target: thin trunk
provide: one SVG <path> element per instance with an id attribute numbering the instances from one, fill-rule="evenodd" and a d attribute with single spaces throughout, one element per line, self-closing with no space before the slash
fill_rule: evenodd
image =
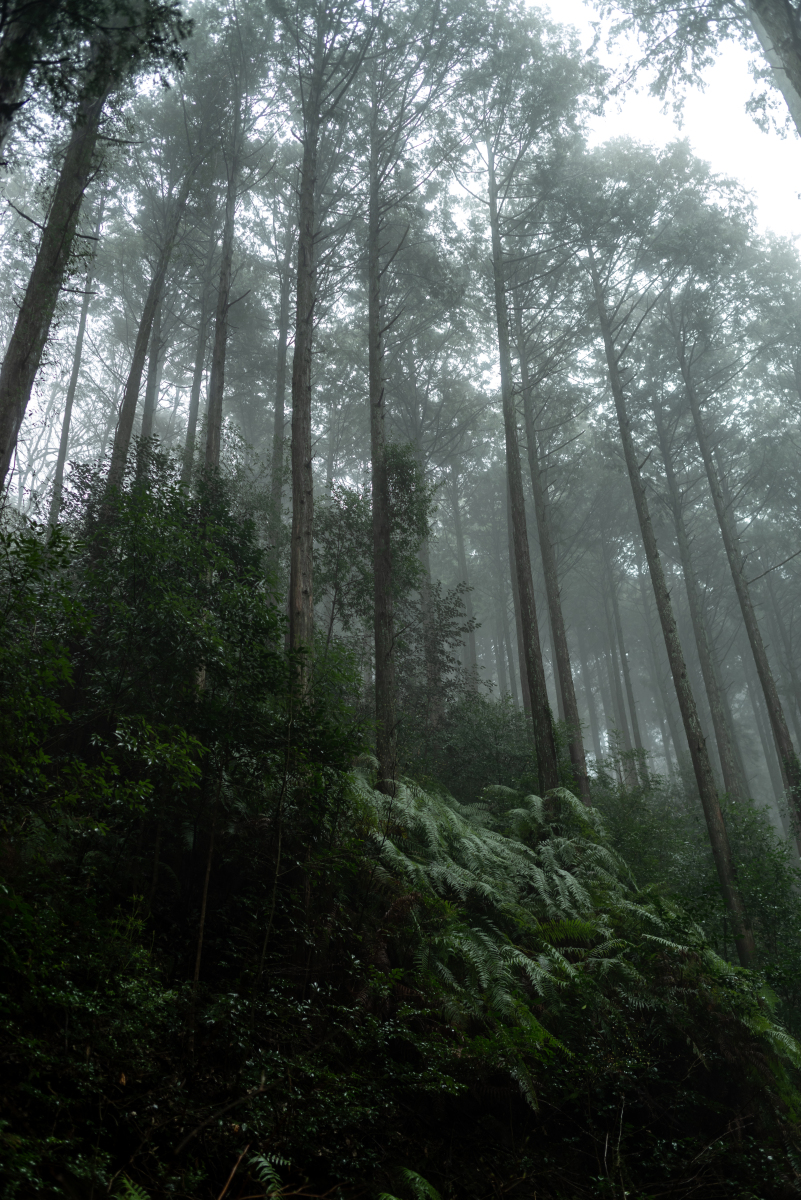
<path id="1" fill-rule="evenodd" d="M 766 579 L 769 602 L 767 610 L 774 632 L 774 636 L 782 651 L 780 659 L 786 675 L 787 690 L 792 700 L 791 713 L 797 740 L 801 745 L 801 724 L 799 724 L 799 714 L 801 710 L 801 687 L 795 665 L 791 640 L 777 602 L 771 576 L 768 572 Z"/>
<path id="2" fill-rule="evenodd" d="M 496 617 L 496 635 L 493 643 L 493 647 L 495 655 L 500 697 L 509 694 L 509 689 L 503 640 L 503 635 L 499 622 Z"/>
<path id="3" fill-rule="evenodd" d="M 163 295 L 157 304 L 154 316 L 151 334 L 147 376 L 140 434 L 141 439 L 150 439 L 153 435 L 154 418 L 157 406 L 161 380 L 162 346 L 162 321 Z"/>
<path id="4" fill-rule="evenodd" d="M 569 729 L 569 753 L 574 777 L 581 798 L 586 804 L 590 804 L 590 797 L 585 754 L 560 593 L 558 570 L 551 532 L 547 496 L 539 463 L 538 440 L 534 420 L 528 365 L 520 305 L 516 301 L 515 310 L 518 355 L 521 371 L 524 414 L 530 472 L 550 623 L 557 693 L 564 719 Z"/>
<path id="5" fill-rule="evenodd" d="M 469 588 L 467 564 L 461 516 L 458 465 L 451 464 L 451 492 L 458 567 L 461 581 Z M 473 682 L 477 682 L 477 656 L 475 630 L 471 629 L 467 636 L 465 667 L 472 676 Z M 471 591 L 467 590 L 464 595 L 467 621 L 472 623 L 474 618 Z"/>
<path id="6" fill-rule="evenodd" d="M 715 466 L 683 345 L 678 340 L 677 347 L 686 396 L 692 413 L 697 440 L 705 468 L 731 573 L 763 694 L 778 755 L 795 819 L 797 844 L 801 853 L 801 765 L 792 742 L 749 592 L 745 571 L 745 562 L 732 516 L 725 502 L 721 485 Z"/>
<path id="7" fill-rule="evenodd" d="M 149 286 L 139 326 L 130 368 L 119 412 L 106 485 L 108 490 L 119 488 L 124 476 L 153 321 L 183 215 L 188 201 L 191 185 L 201 159 L 196 159 L 187 172 L 168 218 L 165 234 Z"/>
<path id="8" fill-rule="evenodd" d="M 208 334 L 208 322 L 210 298 L 211 275 L 217 240 L 216 229 L 212 221 L 212 225 L 201 284 L 201 297 L 198 332 L 189 405 L 186 436 L 182 466 L 181 483 L 188 484 L 190 480 L 194 461 L 202 382 L 205 365 Z"/>
<path id="9" fill-rule="evenodd" d="M 611 560 L 609 566 L 609 594 L 614 623 L 615 636 L 620 658 L 620 667 L 625 688 L 634 749 L 642 756 L 644 749 L 634 695 L 623 631 L 616 583 L 612 573 Z M 638 761 L 638 767 L 642 766 L 642 757 Z"/>
<path id="10" fill-rule="evenodd" d="M 228 336 L 228 323 L 235 230 L 235 217 L 240 165 L 241 96 L 236 97 L 231 153 L 231 160 L 228 164 L 224 227 L 222 241 L 221 260 L 215 319 L 214 339 L 208 391 L 205 460 L 205 466 L 208 470 L 217 471 L 220 461 L 225 365 Z"/>
<path id="11" fill-rule="evenodd" d="M 626 709 L 614 625 L 609 613 L 608 593 L 604 592 L 603 598 L 608 649 L 609 677 L 609 683 L 616 715 L 616 721 L 617 727 L 623 738 L 623 748 L 627 754 L 632 755 L 634 749 Z M 632 785 L 636 786 L 636 771 Z"/>
<path id="12" fill-rule="evenodd" d="M 58 522 L 63 490 L 63 479 L 69 442 L 72 411 L 80 372 L 83 345 L 93 282 L 94 261 L 92 261 L 86 274 L 71 374 L 66 395 L 59 447 L 55 469 L 53 487 L 48 522 L 51 527 L 55 527 Z M 99 240 L 106 194 L 102 193 L 100 200 L 94 235 Z"/>
<path id="13" fill-rule="evenodd" d="M 721 766 L 724 788 L 736 800 L 742 800 L 746 793 L 746 787 L 738 769 L 731 731 L 722 698 L 722 687 L 713 654 L 699 587 L 693 565 L 689 539 L 684 522 L 681 497 L 660 406 L 656 404 L 654 408 L 657 432 L 668 485 L 668 496 L 674 524 L 697 652 L 709 705 Z"/>
<path id="14" fill-rule="evenodd" d="M 38 249 L 35 261 L 0 371 L 0 491 L 4 484 L 41 360 L 72 251 L 85 190 L 91 178 L 92 164 L 102 112 L 113 83 L 113 75 L 109 73 L 100 92 L 79 102 L 75 121 Z"/>
<path id="15" fill-rule="evenodd" d="M 747 671 L 746 690 L 754 718 L 756 729 L 776 803 L 780 804 L 784 793 L 784 785 L 769 730 L 769 725 L 765 718 L 760 700 L 761 696 L 761 690 L 758 679 L 754 677 L 751 671 Z"/>
<path id="16" fill-rule="evenodd" d="M 491 144 L 487 141 L 488 182 L 495 300 L 505 437 L 507 474 L 512 521 L 513 551 L 513 574 L 517 579 L 522 640 L 522 654 L 528 678 L 540 794 L 559 786 L 559 773 L 551 710 L 548 700 L 537 618 L 527 531 L 516 414 L 514 402 L 509 330 L 494 158 Z"/>
<path id="17" fill-rule="evenodd" d="M 292 429 L 291 456 L 292 478 L 292 522 L 290 556 L 289 639 L 291 650 L 307 652 L 298 662 L 297 677 L 301 695 L 306 694 L 310 685 L 310 664 L 307 656 L 312 650 L 314 620 L 312 582 L 313 558 L 312 385 L 311 374 L 317 279 L 315 256 L 315 204 L 320 122 L 323 40 L 320 24 L 308 100 L 306 104 L 299 202 L 298 259 L 296 281 L 295 340 L 292 371 Z"/>
<path id="18" fill-rule="evenodd" d="M 527 665 L 524 649 L 520 595 L 514 545 L 513 522 L 509 491 L 507 486 L 507 526 L 509 565 L 517 646 L 518 651 L 516 660 L 519 672 L 520 684 L 522 696 L 522 705 L 525 712 L 531 713 L 531 694 L 529 682 Z"/>
<path id="19" fill-rule="evenodd" d="M 610 381 L 624 454 L 669 662 L 687 739 L 723 898 L 731 919 L 733 932 L 741 965 L 748 967 L 754 963 L 756 951 L 752 929 L 737 882 L 726 828 L 724 823 L 708 753 L 702 734 L 695 701 L 690 687 L 670 596 L 652 524 L 644 485 L 631 431 L 622 382 L 603 290 L 594 259 L 590 253 L 590 265 L 598 316 L 602 333 Z"/>
<path id="20" fill-rule="evenodd" d="M 583 629 L 580 622 L 577 627 L 577 631 L 582 688 L 584 692 L 590 727 L 596 759 L 599 763 L 603 757 L 603 753 L 594 696 L 592 689 Z"/>
<path id="21" fill-rule="evenodd" d="M 638 561 L 638 582 L 642 601 L 652 666 L 652 677 L 656 684 L 661 707 L 659 711 L 659 722 L 668 775 L 673 775 L 673 770 L 665 728 L 666 723 L 675 761 L 678 769 L 679 761 L 679 734 L 673 716 L 669 696 L 665 688 L 661 666 L 659 662 L 657 640 L 653 627 L 645 580 Z"/>
<path id="22" fill-rule="evenodd" d="M 294 245 L 294 238 L 290 228 L 286 236 L 284 260 L 281 269 L 278 327 L 278 333 L 271 474 L 270 542 L 274 548 L 278 546 L 282 504 L 285 436 L 285 402 L 289 325 L 289 312 L 291 288 L 291 256 Z"/>
<path id="23" fill-rule="evenodd" d="M 492 506 L 492 527 L 493 531 L 492 544 L 495 566 L 495 577 L 498 588 L 497 613 L 500 623 L 502 637 L 501 650 L 505 655 L 505 661 L 509 669 L 509 690 L 516 708 L 520 705 L 512 657 L 511 641 L 508 618 L 507 603 L 507 597 L 504 590 L 504 581 L 508 576 L 502 567 L 500 545 L 500 535 L 496 519 L 495 506 Z M 506 678 L 506 671 L 504 671 L 504 683 Z"/>
<path id="24" fill-rule="evenodd" d="M 390 500 L 385 431 L 386 397 L 383 374 L 381 235 L 379 167 L 378 157 L 377 100 L 373 94 L 370 130 L 370 168 L 368 214 L 368 337 L 369 409 L 371 462 L 375 671 L 377 787 L 388 794 L 394 794 L 397 769 L 397 741 L 395 699 L 394 623 Z"/>

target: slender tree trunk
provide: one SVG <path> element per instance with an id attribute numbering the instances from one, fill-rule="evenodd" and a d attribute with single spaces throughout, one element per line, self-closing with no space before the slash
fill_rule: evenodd
<path id="1" fill-rule="evenodd" d="M 380 189 L 378 156 L 377 101 L 373 94 L 370 130 L 370 166 L 368 216 L 368 349 L 372 508 L 376 723 L 377 787 L 388 794 L 394 794 L 397 769 L 397 746 L 395 702 L 394 619 L 391 538 L 391 514 L 385 431 L 386 398 L 383 371 L 382 296 Z"/>
<path id="2" fill-rule="evenodd" d="M 454 463 L 451 467 L 451 494 L 458 567 L 461 580 L 469 588 L 467 564 L 461 516 L 458 466 Z M 477 682 L 477 656 L 475 630 L 471 629 L 467 636 L 465 667 L 472 677 L 473 682 Z M 471 591 L 467 590 L 465 594 L 465 607 L 467 620 L 472 623 L 474 616 Z"/>
<path id="3" fill-rule="evenodd" d="M 668 735 L 672 746 L 673 754 L 678 768 L 679 760 L 679 735 L 670 705 L 670 700 L 664 685 L 662 671 L 658 656 L 657 640 L 653 627 L 645 580 L 638 561 L 638 582 L 642 601 L 652 666 L 652 677 L 655 682 L 661 706 L 659 714 L 660 728 L 668 775 L 672 775 L 673 771 L 668 744 Z M 668 734 L 664 731 L 666 722 Z"/>
<path id="4" fill-rule="evenodd" d="M 150 337 L 155 314 L 162 292 L 165 278 L 189 195 L 193 178 L 201 160 L 197 159 L 187 172 L 168 218 L 165 234 L 150 282 L 138 330 L 131 364 L 119 412 L 106 485 L 108 490 L 119 488 L 124 476 Z"/>
<path id="5" fill-rule="evenodd" d="M 513 396 L 510 339 L 493 149 L 487 142 L 488 177 L 494 284 L 506 450 L 506 463 L 512 521 L 513 552 L 513 575 L 517 579 L 522 640 L 522 654 L 528 678 L 540 793 L 544 795 L 546 791 L 559 786 L 559 774 L 551 710 L 548 699 L 538 626 L 527 531 L 516 414 Z"/>
<path id="6" fill-rule="evenodd" d="M 92 261 L 86 274 L 71 374 L 66 395 L 59 447 L 55 469 L 53 487 L 48 522 L 51 527 L 55 527 L 58 522 L 63 490 L 63 479 L 68 450 L 72 411 L 80 372 L 83 345 L 93 282 L 94 261 Z M 105 193 L 101 194 L 94 236 L 99 240 L 105 201 Z"/>
<path id="7" fill-rule="evenodd" d="M 289 623 L 291 650 L 312 652 L 314 622 L 312 580 L 313 556 L 313 495 L 311 403 L 312 399 L 311 373 L 317 279 L 315 255 L 315 201 L 320 124 L 322 53 L 322 26 L 320 26 L 310 89 L 305 111 L 303 150 L 300 185 L 295 334 L 292 374 L 292 522 L 290 560 Z M 301 694 L 306 694 L 310 684 L 310 662 L 305 657 L 298 665 L 298 682 Z"/>
<path id="8" fill-rule="evenodd" d="M 577 627 L 577 632 L 582 685 L 584 693 L 593 744 L 597 762 L 601 761 L 603 757 L 603 752 L 594 695 L 593 695 L 589 668 L 583 629 L 580 623 Z"/>
<path id="9" fill-rule="evenodd" d="M 192 382 L 190 396 L 186 436 L 181 475 L 181 483 L 188 484 L 190 480 L 194 461 L 202 382 L 205 365 L 208 334 L 208 322 L 210 302 L 209 295 L 213 262 L 217 241 L 216 229 L 212 220 L 212 225 L 201 284 L 200 311 Z"/>
<path id="10" fill-rule="evenodd" d="M 603 338 L 609 376 L 623 449 L 664 639 L 708 831 L 724 903 L 729 913 L 740 963 L 747 967 L 754 963 L 756 951 L 752 929 L 736 879 L 728 836 L 720 806 L 711 765 L 701 729 L 694 697 L 691 690 L 670 597 L 652 524 L 644 485 L 631 431 L 622 382 L 604 295 L 594 258 L 590 255 L 590 264 L 598 316 Z"/>
<path id="11" fill-rule="evenodd" d="M 626 710 L 618 652 L 613 621 L 610 617 L 608 595 L 604 592 L 603 601 L 608 644 L 609 684 L 616 716 L 617 727 L 623 738 L 623 749 L 630 757 L 633 753 L 634 745 L 632 739 Z M 637 786 L 636 770 L 634 771 L 631 786 Z"/>
<path id="12" fill-rule="evenodd" d="M 795 819 L 797 845 L 801 854 L 801 765 L 792 742 L 748 588 L 744 559 L 732 516 L 725 502 L 703 421 L 688 362 L 681 342 L 677 340 L 677 348 L 686 396 L 692 413 L 697 440 L 704 464 L 733 581 L 765 701 L 769 719 Z"/>
<path id="13" fill-rule="evenodd" d="M 531 696 L 526 659 L 524 651 L 524 643 L 519 586 L 516 568 L 511 500 L 507 485 L 507 528 L 509 563 L 516 637 L 518 651 L 516 661 L 518 667 L 523 710 L 527 713 L 531 714 Z M 510 670 L 513 670 L 510 657 Z"/>
<path id="14" fill-rule="evenodd" d="M 271 485 L 270 540 L 274 548 L 278 546 L 282 504 L 285 433 L 285 402 L 289 325 L 289 309 L 292 279 L 291 270 L 291 257 L 294 244 L 293 232 L 290 226 L 286 235 L 284 258 L 281 269 L 279 303 L 278 335 L 275 392 L 273 437 L 271 467 Z"/>
<path id="15" fill-rule="evenodd" d="M 644 753 L 644 746 L 639 724 L 639 719 L 633 689 L 630 670 L 621 620 L 617 590 L 613 580 L 610 592 L 611 607 L 613 612 L 617 644 L 619 648 L 621 670 L 627 698 L 634 746 L 640 754 Z"/>
<path id="16" fill-rule="evenodd" d="M 162 323 L 163 295 L 156 306 L 151 333 L 147 376 L 140 434 L 141 439 L 150 439 L 153 435 L 154 419 L 158 401 L 161 379 L 162 347 Z"/>
<path id="17" fill-rule="evenodd" d="M 495 568 L 495 578 L 498 589 L 496 613 L 499 621 L 502 638 L 500 645 L 509 669 L 509 690 L 516 708 L 520 705 L 514 671 L 507 608 L 508 602 L 504 587 L 504 581 L 508 577 L 502 567 L 500 545 L 501 536 L 499 531 L 495 508 L 493 503 L 491 518 L 493 535 L 492 540 Z M 510 558 L 510 575 L 512 575 Z M 504 683 L 506 674 L 504 671 Z"/>
<path id="18" fill-rule="evenodd" d="M 217 471 L 220 460 L 225 369 L 228 335 L 230 299 L 235 232 L 235 219 L 240 167 L 241 96 L 237 95 L 235 103 L 234 124 L 226 192 L 225 215 L 222 242 L 220 271 L 215 318 L 214 338 L 208 393 L 205 459 L 206 470 Z"/>
<path id="19" fill-rule="evenodd" d="M 801 726 L 798 721 L 801 710 L 801 687 L 795 665 L 791 640 L 777 602 L 771 576 L 767 574 L 766 583 L 769 600 L 767 611 L 774 633 L 777 645 L 781 647 L 781 660 L 786 676 L 786 688 L 792 700 L 791 713 L 797 740 L 801 745 Z"/>
<path id="20" fill-rule="evenodd" d="M 581 798 L 585 804 L 591 803 L 584 748 L 561 600 L 557 565 L 551 532 L 547 498 L 539 463 L 538 440 L 534 420 L 528 365 L 520 306 L 516 302 L 515 311 L 517 331 L 518 356 L 521 370 L 524 414 L 530 472 L 550 623 L 555 670 L 555 682 L 569 733 L 569 753 L 574 777 Z"/>
<path id="21" fill-rule="evenodd" d="M 722 700 L 722 688 L 712 649 L 698 583 L 695 575 L 688 535 L 684 522 L 681 497 L 660 406 L 656 404 L 654 408 L 658 439 L 665 468 L 669 502 L 672 514 L 693 629 L 695 643 L 709 705 L 721 766 L 724 788 L 736 800 L 742 800 L 747 792 L 737 765 L 731 731 Z"/>
<path id="22" fill-rule="evenodd" d="M 31 274 L 0 371 L 0 491 L 4 484 L 48 336 L 72 251 L 85 190 L 91 178 L 93 160 L 102 112 L 113 83 L 113 75 L 109 73 L 100 91 L 79 103 L 76 117 Z"/>

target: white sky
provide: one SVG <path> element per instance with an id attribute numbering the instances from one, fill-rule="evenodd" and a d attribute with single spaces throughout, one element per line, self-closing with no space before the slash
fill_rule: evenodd
<path id="1" fill-rule="evenodd" d="M 754 195 L 759 226 L 789 237 L 801 237 L 801 138 L 792 133 L 783 138 L 775 133 L 763 133 L 744 110 L 754 84 L 748 71 L 748 55 L 741 46 L 723 42 L 717 63 L 706 72 L 706 90 L 691 89 L 687 92 L 682 129 L 675 124 L 672 114 L 663 112 L 659 101 L 642 91 L 630 94 L 622 103 L 610 102 L 604 117 L 596 119 L 592 140 L 597 143 L 616 136 L 628 136 L 659 147 L 679 136 L 687 138 L 698 156 L 710 162 L 714 171 L 736 178 Z M 597 11 L 583 0 L 553 0 L 547 5 L 554 20 L 577 27 L 586 46 L 592 41 L 591 21 L 597 20 Z M 608 65 L 613 64 L 602 47 L 598 52 Z"/>

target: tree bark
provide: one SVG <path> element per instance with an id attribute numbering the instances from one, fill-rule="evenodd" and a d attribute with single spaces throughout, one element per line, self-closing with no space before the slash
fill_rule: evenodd
<path id="1" fill-rule="evenodd" d="M 241 161 L 241 95 L 237 93 L 235 100 L 230 160 L 227 165 L 227 179 L 224 223 L 215 322 L 214 341 L 208 391 L 205 460 L 206 470 L 218 471 L 220 459 L 225 367 L 228 336 L 228 324 L 235 231 L 235 216 Z"/>
<path id="2" fill-rule="evenodd" d="M 378 762 L 377 788 L 390 795 L 394 794 L 397 769 L 397 739 L 395 705 L 394 615 L 391 539 L 391 514 L 385 431 L 386 396 L 383 373 L 383 359 L 380 185 L 378 156 L 377 101 L 373 93 L 370 129 L 370 165 L 368 215 L 368 341 L 369 407 L 371 463 L 376 723 L 376 755 Z"/>
<path id="3" fill-rule="evenodd" d="M 312 399 L 311 372 L 317 280 L 315 250 L 315 203 L 319 138 L 320 132 L 323 40 L 321 24 L 318 31 L 312 75 L 304 117 L 303 153 L 299 201 L 298 258 L 296 282 L 295 340 L 292 371 L 292 428 L 291 457 L 292 479 L 292 522 L 290 556 L 289 626 L 291 650 L 306 652 L 298 663 L 298 684 L 301 695 L 306 695 L 310 685 L 310 654 L 313 644 L 314 621 L 313 602 L 313 492 L 311 407 Z"/>
<path id="4" fill-rule="evenodd" d="M 274 549 L 274 558 L 277 552 L 281 519 L 283 484 L 285 434 L 285 401 L 289 327 L 289 311 L 291 288 L 291 256 L 294 245 L 294 237 L 291 227 L 286 231 L 285 254 L 281 269 L 279 304 L 278 332 L 271 473 L 270 541 Z"/>
<path id="5" fill-rule="evenodd" d="M 508 617 L 508 602 L 504 582 L 508 574 L 503 570 L 500 551 L 501 537 L 496 518 L 496 510 L 493 502 L 491 515 L 492 527 L 492 546 L 494 555 L 496 584 L 498 589 L 497 598 L 497 615 L 500 622 L 502 637 L 501 649 L 509 670 L 509 690 L 516 708 L 520 706 L 514 669 Z M 509 575 L 513 575 L 511 555 L 510 553 Z M 511 538 L 509 544 L 511 550 Z"/>
<path id="6" fill-rule="evenodd" d="M 100 91 L 83 99 L 80 103 L 31 274 L 0 371 L 0 491 L 4 484 L 18 435 L 40 364 L 71 254 L 85 190 L 90 179 L 100 120 L 114 77 L 110 70 Z"/>
<path id="7" fill-rule="evenodd" d="M 80 371 L 84 338 L 90 302 L 94 271 L 94 258 L 86 273 L 71 374 L 66 395 L 59 447 L 55 468 L 52 494 L 48 520 L 48 524 L 53 528 L 57 525 L 60 511 L 63 489 L 63 479 L 69 442 L 72 412 Z M 100 199 L 94 235 L 99 240 L 105 201 L 105 192 Z"/>
<path id="8" fill-rule="evenodd" d="M 510 342 L 493 148 L 488 141 L 487 156 L 494 285 L 506 451 L 506 462 L 510 504 L 513 547 L 512 573 L 517 582 L 519 596 L 520 630 L 522 635 L 521 660 L 525 662 L 530 692 L 530 700 L 540 789 L 541 795 L 560 784 L 552 715 L 548 699 L 538 626 L 526 522 L 516 414 L 513 396 Z"/>
<path id="9" fill-rule="evenodd" d="M 686 397 L 692 413 L 696 436 L 704 465 L 735 589 L 764 698 L 781 768 L 795 820 L 797 845 L 801 854 L 801 765 L 792 742 L 749 592 L 744 570 L 745 564 L 736 529 L 725 500 L 713 459 L 690 369 L 681 341 L 677 338 L 677 349 Z"/>
<path id="10" fill-rule="evenodd" d="M 616 584 L 610 566 L 610 600 L 613 616 L 617 646 L 619 651 L 621 672 L 625 688 L 634 747 L 640 756 L 638 760 L 638 769 L 642 764 L 642 756 L 644 752 L 644 747 L 640 730 L 639 721 L 633 689 L 621 618 Z"/>
<path id="11" fill-rule="evenodd" d="M 201 285 L 200 311 L 192 383 L 190 393 L 186 438 L 182 465 L 181 482 L 187 485 L 190 480 L 194 461 L 202 382 L 205 364 L 208 335 L 209 297 L 213 261 L 217 242 L 216 229 L 212 223 Z"/>
<path id="12" fill-rule="evenodd" d="M 660 729 L 668 774 L 670 777 L 673 773 L 665 728 L 666 724 L 677 767 L 679 766 L 679 734 L 670 705 L 670 699 L 664 685 L 663 675 L 658 656 L 657 639 L 654 632 L 645 581 L 638 561 L 638 580 L 650 650 L 653 676 L 661 703 L 660 722 Z"/>
<path id="13" fill-rule="evenodd" d="M 696 648 L 709 705 L 721 766 L 724 788 L 737 801 L 745 798 L 746 788 L 737 765 L 731 732 L 722 699 L 722 686 L 714 659 L 699 587 L 694 570 L 689 540 L 683 517 L 682 502 L 660 406 L 657 402 L 654 407 L 657 434 L 665 470 L 668 494 L 688 601 Z"/>
<path id="14" fill-rule="evenodd" d="M 670 596 L 651 520 L 645 489 L 635 448 L 604 294 L 594 257 L 590 252 L 589 260 L 598 318 L 602 333 L 609 377 L 623 449 L 664 639 L 706 822 L 722 895 L 731 920 L 740 964 L 747 967 L 755 962 L 756 951 L 752 929 L 737 882 L 727 832 L 720 807 L 709 757 L 701 730 L 694 696 L 690 687 Z"/>
<path id="15" fill-rule="evenodd" d="M 801 136 L 801 41 L 798 14 L 787 0 L 745 0 L 745 10 L 773 74 L 774 80 L 784 98 L 797 131 Z"/>
<path id="16" fill-rule="evenodd" d="M 161 380 L 162 346 L 162 323 L 163 295 L 157 304 L 154 316 L 151 334 L 147 376 L 140 434 L 141 439 L 150 439 L 153 435 L 154 418 L 157 406 Z"/>
<path id="17" fill-rule="evenodd" d="M 597 762 L 601 761 L 603 757 L 603 751 L 595 704 L 595 700 L 592 690 L 590 674 L 582 624 L 578 624 L 577 631 L 581 678 L 589 720 L 591 734 Z"/>
<path id="18" fill-rule="evenodd" d="M 108 490 L 119 488 L 124 476 L 150 337 L 156 309 L 162 294 L 163 286 L 183 215 L 187 204 L 193 179 L 200 162 L 197 158 L 187 172 L 168 218 L 165 235 L 150 282 L 138 330 L 131 364 L 119 412 L 106 485 Z"/>
<path id="19" fill-rule="evenodd" d="M 509 563 L 517 650 L 516 664 L 518 668 L 523 711 L 531 714 L 531 694 L 524 648 L 520 595 L 516 565 L 511 502 L 507 480 L 507 532 Z M 513 671 L 510 647 L 510 670 Z"/>
<path id="20" fill-rule="evenodd" d="M 457 464 L 451 463 L 451 494 L 458 567 L 461 580 L 469 588 L 468 571 L 461 517 L 459 481 L 459 470 Z M 475 630 L 471 629 L 467 636 L 465 668 L 472 677 L 474 684 L 477 680 L 477 656 Z M 471 593 L 469 589 L 465 593 L 465 608 L 468 621 L 472 624 L 474 617 Z"/>
<path id="21" fill-rule="evenodd" d="M 547 498 L 539 463 L 538 440 L 534 421 L 528 365 L 520 306 L 516 302 L 515 309 L 518 355 L 521 373 L 524 415 L 530 472 L 550 623 L 555 664 L 556 683 L 569 733 L 569 753 L 575 782 L 584 803 L 590 804 L 590 796 L 585 754 L 560 593 L 558 570 L 551 532 Z"/>

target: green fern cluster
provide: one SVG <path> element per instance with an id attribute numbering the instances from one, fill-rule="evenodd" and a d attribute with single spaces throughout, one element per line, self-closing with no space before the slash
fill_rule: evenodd
<path id="1" fill-rule="evenodd" d="M 696 1028 L 700 1009 L 726 1014 L 714 1049 L 742 1059 L 747 1070 L 754 1068 L 784 1111 L 797 1110 L 796 1093 L 778 1062 L 799 1066 L 800 1047 L 773 1018 L 774 996 L 759 978 L 726 962 L 708 944 L 701 929 L 680 910 L 651 890 L 638 890 L 625 863 L 608 845 L 601 817 L 562 788 L 542 798 L 497 787 L 486 789 L 478 803 L 466 807 L 444 793 L 431 795 L 409 782 L 400 783 L 392 798 L 373 790 L 365 773 L 359 773 L 355 784 L 363 802 L 371 808 L 376 880 L 398 904 L 403 893 L 413 898 L 408 917 L 415 930 L 417 972 L 435 992 L 448 1023 L 465 1029 L 480 1018 L 492 1027 L 492 1043 L 530 1102 L 537 1104 L 528 1070 L 532 1057 L 574 1056 L 582 1042 L 582 1027 L 602 1019 L 629 1028 L 638 1023 L 660 1028 L 659 1038 L 676 1035 L 691 1042 L 702 1061 L 706 1055 Z"/>

